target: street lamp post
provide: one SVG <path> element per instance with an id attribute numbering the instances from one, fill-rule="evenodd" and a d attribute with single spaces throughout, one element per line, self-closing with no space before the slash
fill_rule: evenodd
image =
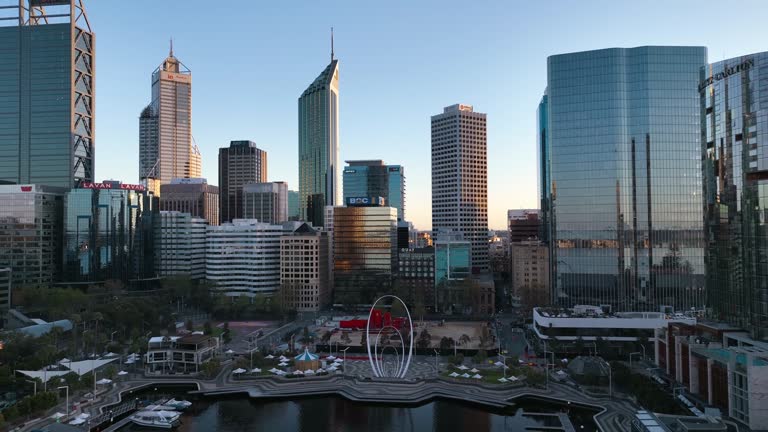
<path id="1" fill-rule="evenodd" d="M 31 383 L 33 383 L 34 386 L 33 395 L 36 395 L 37 391 L 37 380 L 24 380 Z"/>
<path id="2" fill-rule="evenodd" d="M 436 375 L 439 375 L 438 362 L 438 356 L 439 352 L 437 349 L 433 349 L 433 350 L 435 353 L 435 363 Z"/>
<path id="3" fill-rule="evenodd" d="M 343 353 L 343 362 L 344 364 L 342 368 L 342 376 L 345 377 L 346 375 L 347 362 L 346 361 L 346 354 L 347 350 L 351 347 L 348 347 L 340 351 L 344 352 Z"/>
<path id="4" fill-rule="evenodd" d="M 633 352 L 629 354 L 629 363 L 630 371 L 632 368 L 632 356 L 635 355 L 641 355 L 641 353 L 639 352 Z"/>
<path id="5" fill-rule="evenodd" d="M 66 416 L 69 417 L 69 387 L 68 385 L 66 386 L 61 386 L 57 387 L 57 390 L 64 389 L 66 390 L 66 401 L 65 399 L 66 405 Z"/>
<path id="6" fill-rule="evenodd" d="M 112 333 L 111 331 L 110 338 L 110 343 L 114 342 L 113 341 L 113 338 L 115 334 L 119 332 L 120 331 L 113 331 Z"/>
<path id="7" fill-rule="evenodd" d="M 551 354 L 552 356 L 552 364 L 554 365 L 555 360 L 555 356 L 554 352 L 545 350 L 544 352 L 545 360 L 545 367 L 546 387 L 548 391 L 549 375 L 549 363 L 548 359 L 547 354 Z"/>

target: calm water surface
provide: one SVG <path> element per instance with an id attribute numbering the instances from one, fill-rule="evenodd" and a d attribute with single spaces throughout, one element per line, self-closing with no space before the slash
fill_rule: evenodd
<path id="1" fill-rule="evenodd" d="M 435 431 L 465 431 L 478 432 L 521 431 L 538 426 L 558 426 L 559 422 L 552 424 L 549 418 L 530 418 L 521 416 L 519 411 L 510 410 L 507 417 L 501 412 L 491 412 L 471 406 L 445 401 L 435 401 L 421 406 L 409 407 L 395 407 L 352 402 L 339 398 L 310 398 L 293 401 L 255 401 L 248 399 L 228 399 L 216 401 L 196 400 L 190 410 L 182 416 L 182 425 L 176 430 L 184 432 L 242 432 L 246 431 L 285 432 L 293 431 L 302 432 L 412 432 Z M 572 416 L 572 420 L 577 430 L 594 431 L 594 426 L 586 413 L 584 421 Z M 149 430 L 133 425 L 122 428 L 121 432 Z M 535 410 L 539 404 L 525 407 L 526 411 Z M 583 422 L 585 429 L 579 429 Z"/>

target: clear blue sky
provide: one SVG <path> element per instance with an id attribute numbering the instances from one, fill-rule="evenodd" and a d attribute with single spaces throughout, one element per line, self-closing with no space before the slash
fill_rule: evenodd
<path id="1" fill-rule="evenodd" d="M 420 229 L 430 228 L 430 116 L 455 103 L 467 103 L 488 114 L 489 225 L 493 228 L 504 228 L 507 208 L 537 207 L 535 128 L 535 110 L 546 84 L 546 59 L 548 55 L 601 48 L 646 45 L 700 45 L 708 47 L 710 62 L 768 49 L 768 2 L 757 0 L 726 3 L 703 1 L 452 1 L 395 0 L 386 2 L 320 1 L 233 2 L 193 0 L 177 1 L 139 0 L 127 1 L 85 0 L 90 20 L 97 37 L 97 73 L 96 178 L 138 181 L 138 115 L 150 98 L 150 74 L 168 54 L 168 39 L 173 36 L 176 56 L 193 71 L 193 134 L 203 154 L 203 175 L 217 185 L 217 149 L 234 139 L 251 139 L 268 152 L 270 181 L 285 180 L 293 190 L 297 185 L 297 97 L 330 61 L 329 27 L 335 27 L 337 56 L 340 60 L 340 138 L 342 159 L 378 159 L 407 167 L 407 217 Z"/>

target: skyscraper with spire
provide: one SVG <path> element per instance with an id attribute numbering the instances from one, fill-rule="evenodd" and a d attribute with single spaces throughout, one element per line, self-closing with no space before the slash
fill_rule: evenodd
<path id="1" fill-rule="evenodd" d="M 339 81 L 338 60 L 334 58 L 332 33 L 331 38 L 331 62 L 302 94 L 298 100 L 299 114 L 299 201 L 301 218 L 317 226 L 324 225 L 324 206 L 341 205 L 341 172 L 339 148 Z"/>
<path id="2" fill-rule="evenodd" d="M 191 94 L 192 76 L 190 70 L 173 55 L 173 43 L 171 39 L 169 55 L 159 67 L 152 73 L 152 99 L 149 105 L 145 107 L 140 116 L 140 157 L 139 178 L 151 190 L 159 194 L 160 185 L 169 183 L 173 178 L 194 178 L 201 177 L 201 158 L 199 150 L 193 143 L 191 131 Z"/>

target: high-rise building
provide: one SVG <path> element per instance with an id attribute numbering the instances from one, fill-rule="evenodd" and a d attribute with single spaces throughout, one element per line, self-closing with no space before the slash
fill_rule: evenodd
<path id="1" fill-rule="evenodd" d="M 278 292 L 280 285 L 280 239 L 284 232 L 283 225 L 274 225 L 246 219 L 235 219 L 234 221 L 223 223 L 219 226 L 208 226 L 206 234 L 206 279 L 215 283 L 217 291 L 227 296 L 243 296 L 252 298 L 258 295 L 270 295 Z"/>
<path id="2" fill-rule="evenodd" d="M 299 202 L 301 218 L 314 226 L 322 226 L 325 206 L 341 206 L 341 172 L 339 148 L 339 79 L 338 60 L 334 59 L 332 51 L 331 62 L 302 94 L 298 100 L 299 112 Z"/>
<path id="3" fill-rule="evenodd" d="M 187 213 L 176 211 L 160 211 L 159 232 L 156 236 L 156 255 L 159 276 L 165 277 L 179 275 L 185 275 L 193 279 L 205 279 L 206 229 L 208 224 L 206 220 Z"/>
<path id="4" fill-rule="evenodd" d="M 288 210 L 288 220 L 292 221 L 296 221 L 300 220 L 299 197 L 299 191 L 288 190 L 287 194 Z"/>
<path id="5" fill-rule="evenodd" d="M 702 69 L 699 87 L 701 106 L 701 149 L 703 153 L 706 227 L 708 245 L 706 261 L 708 302 L 716 318 L 749 330 L 753 339 L 768 341 L 768 233 L 766 222 L 768 210 L 768 100 L 765 95 L 768 84 L 768 51 L 716 62 Z M 685 249 L 681 247 L 666 260 L 674 267 L 687 269 Z"/>
<path id="6" fill-rule="evenodd" d="M 542 178 L 552 182 L 542 186 L 542 202 L 549 202 L 548 234 L 544 237 L 551 243 L 553 302 L 566 307 L 581 304 L 607 306 L 620 311 L 657 311 L 663 305 L 678 310 L 704 307 L 704 246 L 700 115 L 699 96 L 696 85 L 707 57 L 706 47 L 649 47 L 616 48 L 551 56 L 548 60 L 548 79 L 547 96 L 539 106 L 539 119 L 548 122 L 539 129 L 547 138 L 540 156 L 548 155 L 550 162 L 544 161 Z"/>
<path id="7" fill-rule="evenodd" d="M 297 228 L 284 234 L 280 241 L 280 288 L 281 304 L 285 310 L 294 310 L 298 312 L 318 312 L 330 304 L 331 300 L 331 292 L 329 281 L 328 256 L 329 258 L 328 233 L 314 229 L 307 224 L 302 224 Z"/>
<path id="8" fill-rule="evenodd" d="M 219 170 L 220 210 L 219 215 L 221 223 L 230 222 L 236 219 L 244 219 L 243 206 L 243 188 L 246 184 L 261 183 L 267 183 L 267 152 L 258 148 L 254 142 L 245 140 L 231 141 L 230 147 L 219 148 Z"/>
<path id="9" fill-rule="evenodd" d="M 132 288 L 153 288 L 157 281 L 155 254 L 155 232 L 159 218 L 159 200 L 148 192 L 143 185 L 124 184 L 116 181 L 105 181 L 101 183 L 82 182 L 78 188 L 67 192 L 64 198 L 64 269 L 61 284 L 67 286 L 86 286 L 112 281 L 119 281 Z"/>
<path id="10" fill-rule="evenodd" d="M 0 240 L 0 268 L 11 268 L 13 287 L 48 287 L 61 276 L 62 226 L 64 194 L 67 188 L 36 185 L 0 185 Z"/>
<path id="11" fill-rule="evenodd" d="M 243 210 L 244 218 L 249 219 L 256 219 L 261 222 L 273 224 L 279 224 L 288 221 L 287 183 L 283 182 L 269 182 L 265 183 L 256 183 L 243 186 Z"/>
<path id="12" fill-rule="evenodd" d="M 398 209 L 398 221 L 404 220 L 405 202 L 405 183 L 404 168 L 399 165 L 385 165 L 382 160 L 348 160 L 343 172 L 343 195 L 345 204 L 350 198 L 367 197 L 383 197 L 387 205 Z"/>
<path id="13" fill-rule="evenodd" d="M 12 281 L 12 272 L 11 268 L 0 268 L 0 328 L 4 328 L 7 320 L 7 314 L 11 307 Z"/>
<path id="14" fill-rule="evenodd" d="M 456 104 L 445 108 L 443 113 L 431 117 L 432 155 L 432 229 L 436 236 L 445 231 L 459 232 L 472 246 L 470 266 L 473 273 L 489 272 L 487 201 L 487 153 L 486 114 L 474 112 L 471 105 Z"/>
<path id="15" fill-rule="evenodd" d="M 83 181 L 94 181 L 95 104 L 94 91 L 95 39 L 81 0 L 67 0 L 47 1 L 21 0 L 16 5 L 0 7 L 0 105 L 0 182 L 43 185 L 71 188 Z"/>
<path id="16" fill-rule="evenodd" d="M 208 184 L 206 179 L 202 178 L 190 178 L 188 179 L 172 179 L 170 183 L 161 185 L 160 206 L 160 211 L 173 211 L 185 213 L 189 213 L 192 217 L 205 219 L 208 224 L 215 225 L 219 225 L 219 187 Z"/>
<path id="17" fill-rule="evenodd" d="M 391 287 L 391 280 L 397 264 L 396 234 L 397 212 L 394 208 L 372 204 L 371 206 L 333 207 L 333 256 L 334 304 L 349 306 L 370 305 L 378 295 L 389 294 Z"/>
<path id="18" fill-rule="evenodd" d="M 174 56 L 172 41 L 169 55 L 152 74 L 152 98 L 150 104 L 142 110 L 139 121 L 140 128 L 139 139 L 139 179 L 155 194 L 160 193 L 160 185 L 165 184 L 176 178 L 201 178 L 201 156 L 199 150 L 193 141 L 191 125 L 192 111 L 192 75 L 190 70 Z"/>

